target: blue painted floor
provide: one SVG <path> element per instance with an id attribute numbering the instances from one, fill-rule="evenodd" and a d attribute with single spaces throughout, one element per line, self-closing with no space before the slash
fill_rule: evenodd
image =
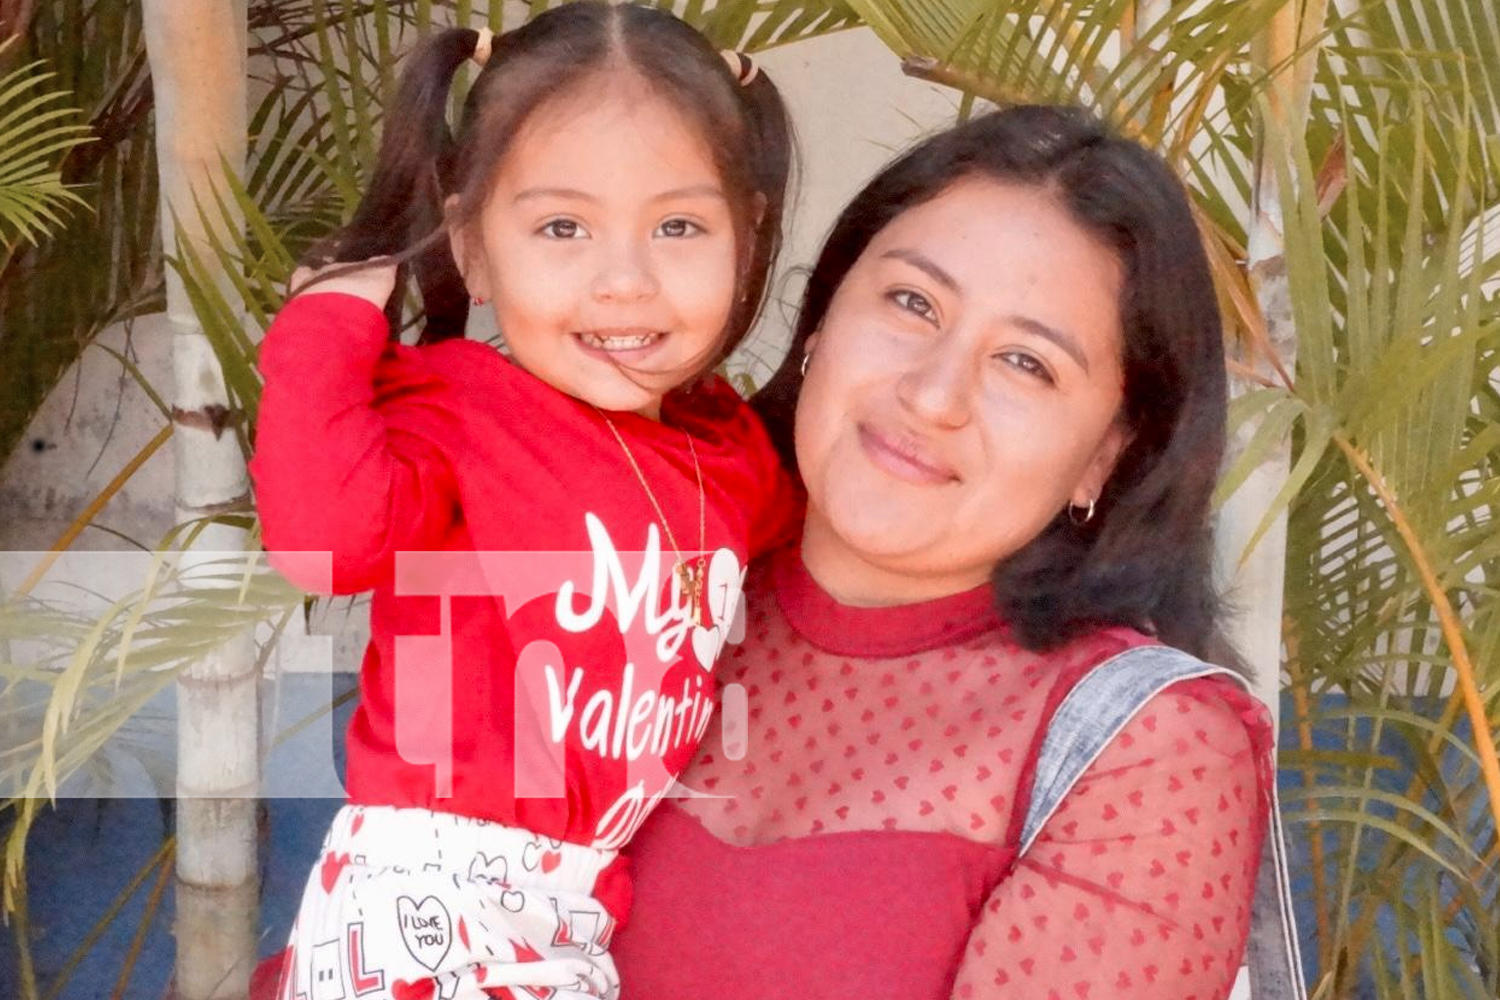
<path id="1" fill-rule="evenodd" d="M 120 913 L 72 969 L 55 1000 L 100 1000 L 114 996 L 152 1000 L 166 996 L 176 947 L 170 930 L 174 888 L 170 869 L 162 880 L 160 865 L 141 878 L 172 827 L 170 806 L 155 798 L 63 799 L 39 816 L 28 839 L 28 936 L 35 979 L 44 997 L 100 921 L 135 881 L 141 882 L 124 900 Z M 331 819 L 342 802 L 341 798 L 271 798 L 263 800 L 260 955 L 273 954 L 285 944 L 301 893 Z M 314 766 L 343 772 L 343 732 L 353 707 L 352 699 L 322 724 L 304 729 L 268 755 L 268 771 L 283 777 L 282 789 Z M 312 707 L 325 705 L 355 684 L 353 674 L 295 676 L 282 680 L 278 693 L 283 719 L 301 720 Z M 0 927 L 0 998 L 20 997 L 16 922 Z M 126 979 L 127 956 L 138 947 L 140 953 Z M 0 819 L 0 838 L 9 833 L 6 821 Z"/>

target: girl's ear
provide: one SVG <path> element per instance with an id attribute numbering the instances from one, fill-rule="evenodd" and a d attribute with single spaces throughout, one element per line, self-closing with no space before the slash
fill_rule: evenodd
<path id="1" fill-rule="evenodd" d="M 449 219 L 448 234 L 452 256 L 464 281 L 466 289 L 470 296 L 479 299 L 491 298 L 488 269 L 485 265 L 485 255 L 477 224 L 465 225 L 455 223 L 454 210 L 458 200 L 458 195 L 451 195 L 444 201 L 445 216 Z"/>

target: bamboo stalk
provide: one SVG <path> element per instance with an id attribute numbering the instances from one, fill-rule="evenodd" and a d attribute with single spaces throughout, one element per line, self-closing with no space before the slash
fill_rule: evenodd
<path id="1" fill-rule="evenodd" d="M 1244 552 L 1256 526 L 1281 489 L 1290 468 L 1290 439 L 1275 449 L 1226 503 L 1221 513 L 1220 566 L 1233 568 L 1234 589 L 1255 595 L 1247 614 L 1236 622 L 1231 639 L 1260 676 L 1261 697 L 1274 703 L 1281 671 L 1281 633 L 1285 561 L 1286 518 L 1283 513 L 1252 553 Z M 1286 378 L 1295 370 L 1296 334 L 1291 308 L 1276 166 L 1268 161 L 1263 142 L 1247 228 L 1247 271 L 1264 330 L 1264 343 L 1255 345 L 1254 369 L 1265 375 Z M 1297 44 L 1296 10 L 1289 2 L 1275 14 L 1258 46 L 1260 63 L 1267 67 L 1284 66 Z M 1271 83 L 1267 119 L 1260 127 L 1288 135 L 1299 117 L 1294 114 L 1288 72 L 1283 71 Z M 1235 447 L 1242 447 L 1255 429 L 1242 428 Z"/>
<path id="2" fill-rule="evenodd" d="M 178 682 L 176 910 L 177 961 L 174 986 L 180 1000 L 216 1000 L 245 997 L 254 963 L 258 922 L 258 864 L 255 811 L 259 777 L 258 674 L 250 631 L 182 670 Z M 143 24 L 157 110 L 156 136 L 162 195 L 163 246 L 203 261 L 225 301 L 241 302 L 230 276 L 211 269 L 217 267 L 209 218 L 198 208 L 217 204 L 228 172 L 243 174 L 248 144 L 246 0 L 188 3 L 171 0 L 145 0 Z M 181 273 L 172 268 L 167 277 L 168 316 L 172 324 L 175 391 L 173 410 L 177 522 L 207 521 L 192 548 L 199 552 L 244 550 L 245 530 L 211 518 L 248 502 L 248 479 L 237 435 L 224 431 L 236 420 L 218 361 L 194 311 Z M 221 223 L 232 230 L 243 223 L 231 215 Z"/>
<path id="3" fill-rule="evenodd" d="M 1306 99 L 1298 95 L 1287 64 L 1299 37 L 1298 5 L 1288 0 L 1274 15 L 1254 47 L 1257 64 L 1274 72 L 1265 116 L 1259 123 L 1261 134 L 1246 236 L 1246 272 L 1261 322 L 1243 325 L 1258 343 L 1241 343 L 1240 348 L 1255 377 L 1232 379 L 1236 393 L 1275 379 L 1291 387 L 1296 367 L 1297 338 L 1289 285 L 1277 164 L 1269 159 L 1265 134 L 1281 134 L 1290 146 L 1305 117 Z M 1289 436 L 1257 467 L 1221 510 L 1218 542 L 1220 566 L 1238 591 L 1254 597 L 1243 603 L 1250 611 L 1234 621 L 1230 640 L 1255 668 L 1261 697 L 1272 705 L 1280 701 L 1288 515 L 1283 511 L 1253 550 L 1246 549 L 1263 517 L 1286 483 L 1291 467 L 1291 442 Z M 1318 828 L 1311 831 L 1318 900 L 1317 915 L 1321 970 L 1328 970 L 1328 915 L 1323 905 L 1323 857 Z M 1291 685 L 1298 718 L 1298 737 L 1304 747 L 1312 746 L 1304 693 L 1293 672 Z M 1256 431 L 1254 426 L 1241 429 L 1233 447 L 1241 450 Z M 1286 667 L 1295 672 L 1293 656 Z"/>

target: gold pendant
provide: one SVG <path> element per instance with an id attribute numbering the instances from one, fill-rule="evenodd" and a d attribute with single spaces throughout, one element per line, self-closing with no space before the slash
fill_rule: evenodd
<path id="1" fill-rule="evenodd" d="M 675 568 L 675 572 L 680 592 L 688 597 L 691 620 L 696 624 L 701 624 L 701 583 L 699 567 L 684 561 L 677 564 Z"/>

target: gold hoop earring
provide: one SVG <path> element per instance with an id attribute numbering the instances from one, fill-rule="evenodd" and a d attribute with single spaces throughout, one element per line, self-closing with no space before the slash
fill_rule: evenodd
<path id="1" fill-rule="evenodd" d="M 1068 507 L 1068 518 L 1075 525 L 1082 526 L 1087 524 L 1093 520 L 1096 510 L 1096 498 L 1091 498 L 1085 508 L 1070 503 Z M 1080 509 L 1085 511 L 1081 516 L 1077 513 Z"/>
<path id="2" fill-rule="evenodd" d="M 809 364 L 812 354 L 811 349 L 810 351 L 805 352 L 800 366 L 800 373 L 804 379 L 807 375 Z"/>

